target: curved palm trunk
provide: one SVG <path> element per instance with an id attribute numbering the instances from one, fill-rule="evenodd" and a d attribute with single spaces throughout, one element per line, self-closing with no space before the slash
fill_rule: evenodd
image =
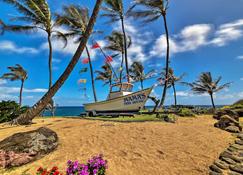
<path id="1" fill-rule="evenodd" d="M 169 42 L 169 35 L 167 23 L 166 16 L 164 13 L 163 17 L 165 30 L 166 32 L 166 38 L 167 46 L 166 61 L 166 69 L 165 82 L 162 96 L 161 101 L 159 106 L 162 107 L 164 104 L 166 96 L 167 88 L 168 84 L 168 80 L 169 66 L 169 53 L 170 49 Z"/>
<path id="2" fill-rule="evenodd" d="M 210 94 L 211 100 L 213 108 L 214 110 L 216 108 L 214 102 L 213 94 L 211 92 Z"/>
<path id="3" fill-rule="evenodd" d="M 19 96 L 19 105 L 21 108 L 22 104 L 22 96 L 24 83 L 24 80 L 21 80 L 21 84 Z"/>
<path id="4" fill-rule="evenodd" d="M 49 58 L 48 62 L 49 70 L 49 90 L 51 88 L 52 84 L 52 47 L 51 38 L 51 34 L 48 33 L 48 38 L 49 52 Z"/>
<path id="5" fill-rule="evenodd" d="M 91 77 L 92 85 L 93 94 L 95 102 L 97 102 L 97 98 L 96 93 L 94 79 L 93 69 L 92 65 L 89 51 L 87 47 L 87 45 L 85 48 L 88 56 L 90 69 L 90 73 Z"/>
<path id="6" fill-rule="evenodd" d="M 128 62 L 127 47 L 127 39 L 125 29 L 124 23 L 124 19 L 125 18 L 121 17 L 121 22 L 123 35 L 124 45 L 124 49 L 125 59 L 126 71 L 127 77 L 126 75 L 127 79 L 127 82 L 130 82 L 129 75 L 129 69 Z"/>
<path id="7" fill-rule="evenodd" d="M 101 3 L 102 5 L 103 0 L 97 0 L 91 17 L 89 23 L 82 39 L 75 53 L 70 62 L 63 73 L 55 83 L 41 99 L 31 108 L 25 113 L 21 115 L 11 123 L 14 124 L 22 124 L 20 125 L 30 124 L 33 118 L 40 114 L 43 109 L 44 109 L 51 99 L 55 94 L 58 91 L 68 78 L 75 66 L 78 62 L 81 55 L 87 43 L 88 39 L 92 32 L 94 24 L 95 24 L 98 13 L 100 9 Z"/>
<path id="8" fill-rule="evenodd" d="M 174 104 L 176 108 L 177 105 L 177 98 L 176 91 L 175 84 L 172 84 L 173 89 L 174 93 Z"/>

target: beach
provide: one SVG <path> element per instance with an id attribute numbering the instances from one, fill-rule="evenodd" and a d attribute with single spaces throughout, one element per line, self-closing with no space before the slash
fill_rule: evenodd
<path id="1" fill-rule="evenodd" d="M 102 153 L 108 162 L 108 175 L 149 175 L 204 175 L 208 174 L 208 168 L 225 148 L 234 141 L 233 136 L 229 133 L 213 127 L 215 120 L 210 116 L 200 116 L 195 118 L 179 118 L 176 124 L 160 122 L 119 123 L 115 122 L 93 121 L 81 119 L 67 118 L 39 118 L 34 120 L 36 124 L 29 126 L 17 126 L 13 127 L 1 124 L 0 127 L 0 140 L 1 140 L 15 133 L 29 131 L 44 126 L 49 128 L 57 132 L 59 139 L 59 146 L 55 151 L 39 160 L 21 167 L 12 169 L 7 171 L 0 170 L 0 174 L 13 175 L 20 174 L 26 171 L 27 173 L 34 174 L 39 166 L 50 168 L 56 164 L 62 172 L 65 172 L 66 162 L 69 160 L 78 160 L 83 163 L 92 156 Z"/>

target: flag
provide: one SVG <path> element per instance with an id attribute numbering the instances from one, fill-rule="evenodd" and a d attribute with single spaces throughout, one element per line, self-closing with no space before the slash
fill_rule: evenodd
<path id="1" fill-rule="evenodd" d="M 79 78 L 78 83 L 84 83 L 84 84 L 88 81 L 85 79 L 80 79 Z"/>
<path id="2" fill-rule="evenodd" d="M 89 58 L 84 58 L 82 61 L 83 64 L 85 64 L 89 63 Z"/>
<path id="3" fill-rule="evenodd" d="M 105 62 L 108 63 L 112 62 L 113 60 L 114 59 L 110 56 L 107 56 Z"/>
<path id="4" fill-rule="evenodd" d="M 86 67 L 84 68 L 83 68 L 79 71 L 80 75 L 82 73 L 84 73 L 88 71 L 88 68 Z"/>
<path id="5" fill-rule="evenodd" d="M 95 43 L 92 47 L 92 49 L 95 49 L 100 48 L 100 45 L 97 43 Z"/>

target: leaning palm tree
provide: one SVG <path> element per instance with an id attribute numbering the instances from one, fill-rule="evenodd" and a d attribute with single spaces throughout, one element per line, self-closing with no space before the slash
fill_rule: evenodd
<path id="1" fill-rule="evenodd" d="M 168 83 L 167 78 L 168 80 L 169 70 L 169 61 L 170 63 L 169 56 L 170 47 L 169 44 L 169 35 L 167 23 L 167 18 L 166 18 L 169 1 L 170 0 L 134 0 L 134 4 L 133 5 L 128 11 L 128 15 L 137 19 L 143 19 L 143 22 L 146 23 L 152 22 L 158 19 L 162 16 L 163 17 L 164 25 L 166 36 L 167 47 L 166 56 L 166 79 L 160 103 L 159 107 L 160 106 L 161 108 L 164 104 L 164 103 L 166 96 L 167 87 Z M 142 7 L 137 10 L 134 9 L 137 7 Z"/>
<path id="2" fill-rule="evenodd" d="M 57 25 L 62 25 L 68 28 L 69 32 L 64 34 L 67 37 L 76 38 L 76 41 L 74 42 L 80 42 L 86 30 L 89 20 L 89 12 L 88 8 L 82 7 L 75 5 L 72 5 L 68 6 L 64 6 L 63 9 L 63 14 L 61 15 L 57 14 L 56 17 L 57 15 L 56 22 L 57 20 Z M 95 102 L 97 101 L 94 79 L 93 68 L 89 50 L 87 46 L 85 48 L 89 61 L 90 73 L 92 85 L 93 94 Z"/>
<path id="3" fill-rule="evenodd" d="M 176 88 L 176 84 L 178 83 L 182 80 L 185 75 L 186 74 L 182 74 L 182 75 L 178 77 L 174 74 L 174 70 L 171 68 L 169 68 L 168 79 L 168 84 L 167 88 L 170 89 L 168 88 L 173 88 L 174 100 L 174 105 L 177 106 L 177 101 Z M 163 78 L 159 78 L 158 80 L 160 83 L 160 85 L 164 86 L 166 74 L 166 69 L 165 71 L 161 73 Z"/>
<path id="4" fill-rule="evenodd" d="M 152 70 L 147 73 L 144 72 L 144 67 L 141 62 L 135 61 L 131 66 L 129 70 L 130 74 L 131 77 L 134 82 L 140 82 L 141 87 L 142 91 L 144 88 L 144 84 L 143 86 L 144 80 L 145 80 L 153 77 L 155 73 L 155 70 Z"/>
<path id="5" fill-rule="evenodd" d="M 18 12 L 23 15 L 14 17 L 10 20 L 17 21 L 19 21 L 25 24 L 21 25 L 5 25 L 4 28 L 6 31 L 19 32 L 31 32 L 39 30 L 44 31 L 47 35 L 47 39 L 49 47 L 49 57 L 48 61 L 49 77 L 49 88 L 51 88 L 52 84 L 52 53 L 53 51 L 51 39 L 53 35 L 55 36 L 59 36 L 59 39 L 62 39 L 66 45 L 67 41 L 64 35 L 59 31 L 55 29 L 56 23 L 52 21 L 52 15 L 48 4 L 46 0 L 1 0 L 15 7 Z"/>
<path id="6" fill-rule="evenodd" d="M 22 96 L 24 84 L 25 81 L 28 77 L 27 72 L 21 65 L 17 64 L 15 65 L 17 66 L 12 66 L 7 68 L 10 70 L 10 73 L 6 73 L 0 78 L 3 79 L 7 79 L 11 81 L 16 81 L 20 80 L 21 82 L 20 90 L 19 95 L 19 105 L 22 106 Z"/>
<path id="7" fill-rule="evenodd" d="M 128 83 L 129 81 L 129 71 L 128 60 L 127 45 L 127 38 L 125 28 L 125 24 L 124 19 L 125 21 L 124 13 L 124 9 L 122 0 L 105 0 L 105 7 L 102 7 L 103 12 L 104 13 L 100 16 L 109 18 L 111 19 L 107 22 L 109 23 L 113 23 L 119 21 L 121 22 L 121 26 L 123 35 L 123 43 L 124 53 L 125 63 L 127 78 Z"/>
<path id="8" fill-rule="evenodd" d="M 72 72 L 74 68 L 78 62 L 80 57 L 81 56 L 84 49 L 91 34 L 99 12 L 101 4 L 102 4 L 103 0 L 96 0 L 95 6 L 93 12 L 89 21 L 89 23 L 83 36 L 78 47 L 71 60 L 62 74 L 55 83 L 48 91 L 34 106 L 29 109 L 28 109 L 26 113 L 22 114 L 16 119 L 11 122 L 11 124 L 17 124 L 24 125 L 32 123 L 32 120 L 41 113 L 41 112 L 49 102 L 56 93 L 62 86 L 68 78 Z"/>
<path id="9" fill-rule="evenodd" d="M 122 59 L 121 64 L 119 69 L 120 71 L 119 78 L 121 83 L 122 79 L 122 75 L 123 71 L 124 57 L 125 52 L 124 50 L 123 33 L 122 33 L 118 31 L 113 31 L 110 35 L 105 38 L 108 42 L 108 44 L 105 48 L 105 49 L 110 51 L 115 52 L 115 56 L 121 55 Z M 127 48 L 131 47 L 132 41 L 130 36 L 127 36 Z"/>
<path id="10" fill-rule="evenodd" d="M 201 74 L 198 80 L 192 83 L 185 83 L 190 86 L 192 91 L 193 91 L 197 94 L 201 94 L 208 93 L 210 95 L 213 108 L 215 109 L 214 99 L 213 97 L 214 93 L 215 93 L 225 88 L 229 87 L 231 83 L 227 83 L 219 86 L 219 82 L 220 82 L 222 78 L 221 76 L 214 80 L 213 79 L 210 72 L 206 72 Z"/>
<path id="11" fill-rule="evenodd" d="M 105 85 L 109 84 L 111 87 L 113 77 L 113 73 L 111 68 L 109 64 L 106 63 L 106 64 L 101 67 L 102 69 L 102 71 L 98 71 L 98 70 L 94 72 L 97 74 L 96 80 L 102 80 L 104 82 L 104 86 Z"/>

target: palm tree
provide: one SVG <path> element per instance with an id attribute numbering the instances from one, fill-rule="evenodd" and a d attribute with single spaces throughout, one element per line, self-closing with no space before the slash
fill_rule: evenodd
<path id="1" fill-rule="evenodd" d="M 72 72 L 76 64 L 77 64 L 82 53 L 93 30 L 94 25 L 96 21 L 100 9 L 101 3 L 102 5 L 103 0 L 96 0 L 95 6 L 88 25 L 84 34 L 77 49 L 70 62 L 63 73 L 58 79 L 55 83 L 48 91 L 34 106 L 29 109 L 28 109 L 26 113 L 20 115 L 18 118 L 11 122 L 11 124 L 17 124 L 24 125 L 32 123 L 32 119 L 33 119 L 38 115 L 41 113 L 41 112 L 49 102 L 56 93 L 62 86 L 68 78 Z"/>
<path id="2" fill-rule="evenodd" d="M 129 68 L 128 63 L 127 44 L 127 38 L 125 29 L 124 14 L 124 9 L 122 0 L 105 0 L 105 7 L 102 7 L 102 10 L 105 12 L 100 16 L 109 18 L 111 19 L 107 22 L 109 23 L 113 23 L 119 21 L 121 22 L 122 31 L 123 35 L 123 40 L 125 63 L 126 68 L 127 80 L 129 83 Z"/>
<path id="3" fill-rule="evenodd" d="M 165 74 L 166 80 L 164 84 L 164 87 L 160 103 L 159 107 L 160 106 L 161 108 L 164 104 L 164 102 L 166 97 L 166 93 L 168 84 L 167 78 L 168 80 L 169 70 L 169 65 L 170 61 L 169 56 L 170 47 L 169 42 L 169 35 L 167 23 L 167 17 L 166 19 L 167 14 L 168 4 L 169 4 L 169 0 L 134 0 L 134 4 L 128 11 L 128 16 L 130 16 L 139 19 L 143 19 L 143 22 L 146 23 L 152 22 L 158 19 L 162 16 L 163 17 L 164 25 L 166 36 L 167 47 L 166 56 L 166 76 Z M 133 9 L 138 6 L 141 7 L 140 9 L 136 10 Z"/>
<path id="4" fill-rule="evenodd" d="M 59 39 L 62 39 L 66 45 L 67 41 L 64 35 L 59 31 L 55 29 L 56 23 L 52 21 L 52 15 L 48 4 L 46 0 L 38 1 L 40 0 L 1 0 L 15 7 L 15 8 L 23 15 L 12 18 L 12 20 L 26 23 L 26 25 L 5 25 L 4 28 L 6 31 L 19 32 L 26 32 L 35 31 L 39 29 L 43 31 L 47 34 L 47 38 L 49 47 L 49 57 L 48 61 L 49 77 L 49 88 L 51 88 L 52 84 L 52 54 L 53 50 L 52 45 L 51 38 L 53 34 L 59 36 Z"/>
<path id="5" fill-rule="evenodd" d="M 113 77 L 113 73 L 111 68 L 109 64 L 106 63 L 106 64 L 101 67 L 103 71 L 96 71 L 94 72 L 98 74 L 96 78 L 96 80 L 100 80 L 104 81 L 104 85 L 109 84 L 111 87 Z"/>
<path id="6" fill-rule="evenodd" d="M 192 83 L 185 83 L 190 86 L 192 91 L 193 91 L 197 94 L 201 94 L 208 93 L 210 95 L 213 108 L 215 109 L 214 99 L 213 97 L 214 93 L 215 93 L 225 88 L 229 87 L 231 83 L 227 83 L 219 86 L 219 82 L 220 82 L 222 78 L 221 76 L 214 80 L 213 79 L 210 72 L 205 72 L 201 74 L 198 80 Z"/>
<path id="7" fill-rule="evenodd" d="M 11 81 L 15 81 L 20 80 L 21 82 L 20 90 L 19 95 L 19 105 L 22 106 L 22 94 L 25 80 L 28 78 L 27 72 L 21 65 L 17 64 L 15 65 L 17 66 L 8 67 L 8 68 L 10 71 L 10 73 L 6 73 L 0 78 L 3 79 L 7 79 Z"/>
<path id="8" fill-rule="evenodd" d="M 5 24 L 4 23 L 0 18 L 0 35 L 3 35 L 4 31 Z"/>
<path id="9" fill-rule="evenodd" d="M 56 20 L 58 25 L 62 25 L 68 28 L 69 30 L 69 32 L 64 35 L 67 37 L 77 38 L 77 42 L 80 42 L 86 30 L 89 20 L 89 12 L 88 8 L 82 7 L 75 5 L 71 5 L 69 6 L 64 6 L 63 9 L 63 15 L 58 15 L 57 13 L 57 18 Z M 89 61 L 90 73 L 92 85 L 94 99 L 96 103 L 97 100 L 94 79 L 93 68 L 92 64 L 89 50 L 87 46 L 85 48 Z"/>
<path id="10" fill-rule="evenodd" d="M 176 83 L 180 82 L 183 78 L 185 75 L 186 74 L 182 74 L 182 75 L 178 77 L 174 74 L 174 70 L 171 68 L 169 68 L 168 79 L 168 85 L 167 87 L 168 89 L 172 87 L 173 88 L 174 98 L 174 105 L 177 106 L 177 102 L 176 87 Z M 160 83 L 160 85 L 164 86 L 165 79 L 166 75 L 166 72 L 162 72 L 161 74 L 163 75 L 161 76 L 165 78 L 159 78 L 158 80 L 163 83 Z"/>
<path id="11" fill-rule="evenodd" d="M 105 39 L 108 41 L 109 45 L 104 48 L 107 50 L 109 50 L 114 52 L 116 53 L 115 57 L 116 56 L 121 54 L 122 59 L 120 69 L 120 74 L 119 79 L 120 77 L 120 83 L 122 80 L 123 67 L 124 61 L 124 53 L 125 55 L 124 46 L 123 37 L 123 33 L 122 33 L 118 31 L 114 31 L 110 34 L 112 35 L 107 36 Z M 127 48 L 129 48 L 131 46 L 132 42 L 131 37 L 129 36 L 127 36 Z"/>
<path id="12" fill-rule="evenodd" d="M 155 72 L 156 71 L 152 70 L 145 74 L 144 69 L 144 67 L 141 62 L 135 61 L 131 66 L 130 70 L 129 68 L 130 75 L 133 81 L 134 80 L 136 82 L 140 82 L 141 87 L 142 91 L 144 89 L 144 85 L 143 84 L 144 80 L 149 79 L 147 78 L 152 78 L 154 76 Z"/>

